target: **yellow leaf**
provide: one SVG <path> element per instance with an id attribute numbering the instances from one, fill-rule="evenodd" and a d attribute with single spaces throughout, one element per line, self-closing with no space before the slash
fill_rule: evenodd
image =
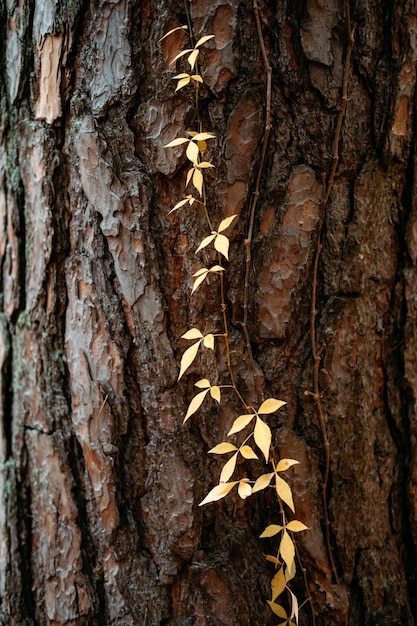
<path id="1" fill-rule="evenodd" d="M 202 403 L 205 397 L 209 390 L 210 389 L 206 389 L 196 395 L 191 401 L 184 419 L 183 422 L 184 423 L 188 420 L 191 415 L 192 415 L 198 410 Z"/>
<path id="2" fill-rule="evenodd" d="M 223 443 L 218 444 L 213 448 L 208 451 L 210 453 L 219 454 L 223 454 L 231 452 L 237 451 L 237 447 L 230 443 L 226 442 L 221 442 Z"/>
<path id="3" fill-rule="evenodd" d="M 196 141 L 206 141 L 206 140 L 215 138 L 216 136 L 215 134 L 207 132 L 201 132 L 194 135 L 193 136 L 193 140 Z"/>
<path id="4" fill-rule="evenodd" d="M 191 53 L 188 58 L 188 62 L 191 68 L 192 69 L 193 69 L 197 60 L 199 54 L 199 50 L 198 49 L 194 49 Z"/>
<path id="5" fill-rule="evenodd" d="M 178 377 L 178 381 L 182 377 L 185 372 L 190 366 L 196 357 L 201 340 L 192 345 L 185 351 L 181 360 L 180 373 Z"/>
<path id="6" fill-rule="evenodd" d="M 286 404 L 287 403 L 282 401 L 274 398 L 270 398 L 266 400 L 262 403 L 262 404 L 258 411 L 259 414 L 269 414 L 274 412 Z"/>
<path id="7" fill-rule="evenodd" d="M 239 432 L 245 428 L 255 416 L 254 414 L 246 414 L 238 417 L 233 423 L 232 427 L 228 433 L 228 437 L 229 436 L 238 432 Z"/>
<path id="8" fill-rule="evenodd" d="M 270 601 L 268 601 L 268 603 L 271 609 L 277 616 L 282 618 L 287 619 L 287 614 L 285 610 L 282 606 Z"/>
<path id="9" fill-rule="evenodd" d="M 285 571 L 285 578 L 287 582 L 287 583 L 295 577 L 296 573 L 296 568 L 295 559 L 290 567 L 287 567 Z"/>
<path id="10" fill-rule="evenodd" d="M 293 542 L 291 538 L 284 528 L 279 548 L 279 552 L 282 558 L 286 564 L 288 568 L 294 567 L 293 566 L 295 554 L 295 550 Z"/>
<path id="11" fill-rule="evenodd" d="M 173 77 L 174 80 L 177 80 L 191 76 L 187 73 L 180 73 Z"/>
<path id="12" fill-rule="evenodd" d="M 216 235 L 217 234 L 211 234 L 204 238 L 196 250 L 196 253 L 200 251 L 200 250 L 204 248 L 208 245 L 215 239 Z"/>
<path id="13" fill-rule="evenodd" d="M 211 387 L 210 392 L 211 397 L 214 399 L 215 399 L 219 404 L 221 400 L 221 396 L 220 387 L 216 386 L 212 386 L 214 387 Z"/>
<path id="14" fill-rule="evenodd" d="M 280 472 L 288 469 L 292 466 L 300 463 L 299 462 L 299 461 L 291 459 L 281 459 L 276 467 L 276 471 Z"/>
<path id="15" fill-rule="evenodd" d="M 251 495 L 252 491 L 250 484 L 244 480 L 240 480 L 242 481 L 239 481 L 238 490 L 238 495 L 242 498 L 240 499 L 245 499 Z"/>
<path id="16" fill-rule="evenodd" d="M 268 462 L 269 454 L 271 444 L 272 434 L 269 426 L 257 416 L 254 431 L 254 439 L 256 444 L 261 450 L 265 457 L 266 462 Z"/>
<path id="17" fill-rule="evenodd" d="M 242 456 L 246 459 L 258 459 L 258 457 L 252 448 L 248 445 L 244 445 L 240 447 L 239 451 Z"/>
<path id="18" fill-rule="evenodd" d="M 199 192 L 201 196 L 202 194 L 203 180 L 203 176 L 200 170 L 196 168 L 195 167 L 193 174 L 193 179 L 192 177 L 193 184 Z"/>
<path id="19" fill-rule="evenodd" d="M 208 270 L 198 276 L 194 282 L 193 287 L 191 293 L 193 294 L 197 289 L 202 282 L 204 282 L 205 279 L 208 273 Z"/>
<path id="20" fill-rule="evenodd" d="M 189 141 L 188 139 L 184 138 L 177 138 L 165 145 L 164 147 L 168 148 L 169 147 L 174 147 L 180 145 Z"/>
<path id="21" fill-rule="evenodd" d="M 198 146 L 191 140 L 188 145 L 186 151 L 186 156 L 195 166 L 198 162 L 199 153 Z"/>
<path id="22" fill-rule="evenodd" d="M 291 490 L 288 484 L 281 478 L 277 475 L 275 475 L 276 486 L 276 490 L 277 494 L 289 507 L 293 512 L 295 511 L 294 506 L 292 494 Z"/>
<path id="23" fill-rule="evenodd" d="M 298 601 L 294 593 L 290 591 L 291 598 L 292 602 L 292 608 L 291 612 L 290 619 L 295 618 L 296 623 L 298 623 L 298 614 L 299 610 L 298 607 Z"/>
<path id="24" fill-rule="evenodd" d="M 220 233 L 224 230 L 226 230 L 237 216 L 236 214 L 231 216 L 230 216 L 222 220 L 218 228 L 218 232 Z"/>
<path id="25" fill-rule="evenodd" d="M 194 172 L 194 168 L 190 168 L 192 169 L 188 170 L 186 180 L 186 185 L 187 187 L 189 183 Z"/>
<path id="26" fill-rule="evenodd" d="M 264 555 L 266 560 L 269 562 L 271 562 L 277 566 L 281 563 L 280 562 L 277 558 L 276 556 L 268 555 Z"/>
<path id="27" fill-rule="evenodd" d="M 256 481 L 253 487 L 253 493 L 260 491 L 264 489 L 269 485 L 271 480 L 274 475 L 273 471 L 272 473 L 264 474 L 259 477 Z"/>
<path id="28" fill-rule="evenodd" d="M 175 91 L 176 92 L 180 90 L 184 87 L 189 84 L 190 80 L 190 79 L 189 75 L 187 78 L 182 78 L 182 79 L 178 81 Z"/>
<path id="29" fill-rule="evenodd" d="M 175 58 L 171 61 L 170 65 L 172 65 L 179 59 L 183 56 L 193 51 L 193 49 L 184 49 L 174 57 Z"/>
<path id="30" fill-rule="evenodd" d="M 224 269 L 223 267 L 219 265 L 212 266 L 209 271 L 212 272 L 217 272 L 224 271 Z"/>
<path id="31" fill-rule="evenodd" d="M 215 239 L 214 244 L 215 249 L 219 252 L 228 260 L 229 243 L 229 239 L 224 235 L 220 234 L 217 234 Z"/>
<path id="32" fill-rule="evenodd" d="M 204 161 L 200 163 L 199 162 L 198 167 L 203 169 L 208 168 L 212 168 L 216 167 L 212 164 L 206 161 Z"/>
<path id="33" fill-rule="evenodd" d="M 298 532 L 306 530 L 308 530 L 308 527 L 301 522 L 297 520 L 291 520 L 286 526 L 287 530 L 294 532 Z"/>
<path id="34" fill-rule="evenodd" d="M 197 48 L 209 40 L 215 37 L 213 36 L 215 35 L 206 35 L 199 39 L 196 45 L 194 46 Z"/>
<path id="35" fill-rule="evenodd" d="M 203 79 L 202 79 L 201 75 L 197 74 L 193 75 L 190 77 L 195 81 L 201 83 L 203 83 Z"/>
<path id="36" fill-rule="evenodd" d="M 190 340 L 203 338 L 203 336 L 201 332 L 196 328 L 192 328 L 180 337 L 186 339 Z"/>
<path id="37" fill-rule="evenodd" d="M 232 475 L 235 469 L 237 460 L 238 453 L 236 452 L 226 463 L 223 468 L 221 472 L 219 482 L 222 483 L 226 483 Z"/>
<path id="38" fill-rule="evenodd" d="M 210 349 L 214 350 L 214 335 L 210 333 L 211 334 L 206 335 L 204 338 L 203 342 L 205 347 Z"/>
<path id="39" fill-rule="evenodd" d="M 210 387 L 210 383 L 208 379 L 201 379 L 195 383 L 195 386 L 202 389 L 209 389 Z"/>
<path id="40" fill-rule="evenodd" d="M 210 270 L 206 269 L 208 268 L 203 267 L 193 274 L 194 278 L 195 277 L 205 274 L 206 275 Z"/>
<path id="41" fill-rule="evenodd" d="M 239 481 L 234 481 L 230 483 L 223 483 L 216 486 L 211 490 L 199 505 L 201 506 L 210 502 L 216 501 L 221 499 L 226 496 L 237 483 Z"/>
<path id="42" fill-rule="evenodd" d="M 283 527 L 280 525 L 272 524 L 268 526 L 267 527 L 260 536 L 260 538 L 268 538 L 274 536 L 283 530 Z"/>
<path id="43" fill-rule="evenodd" d="M 183 25 L 172 29 L 165 34 L 159 41 L 160 42 L 174 32 L 180 30 L 187 30 L 188 28 L 188 26 L 187 25 Z"/>
<path id="44" fill-rule="evenodd" d="M 171 213 L 178 209 L 190 201 L 189 200 L 188 198 L 183 200 L 182 200 L 175 205 L 171 210 L 170 213 Z"/>
<path id="45" fill-rule="evenodd" d="M 207 149 L 207 145 L 206 141 L 198 141 L 197 143 L 199 151 L 202 153 L 203 152 Z"/>
<path id="46" fill-rule="evenodd" d="M 274 602 L 276 598 L 280 595 L 285 588 L 286 584 L 283 568 L 281 567 L 275 575 L 271 581 L 272 601 Z M 284 615 L 281 616 L 284 617 Z"/>

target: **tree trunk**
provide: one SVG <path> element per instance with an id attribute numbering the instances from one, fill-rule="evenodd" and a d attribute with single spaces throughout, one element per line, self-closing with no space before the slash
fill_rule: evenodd
<path id="1" fill-rule="evenodd" d="M 219 478 L 219 460 L 206 452 L 224 439 L 240 407 L 232 400 L 216 409 L 209 401 L 183 426 L 182 421 L 198 377 L 224 383 L 228 374 L 222 349 L 203 352 L 177 384 L 181 356 L 188 345 L 180 336 L 194 326 L 206 332 L 223 332 L 216 280 L 191 295 L 192 275 L 201 266 L 194 245 L 207 234 L 204 218 L 195 207 L 168 213 L 183 196 L 186 169 L 182 150 L 163 146 L 194 126 L 196 113 L 191 88 L 176 92 L 172 78 L 184 65 L 169 63 L 188 41 L 181 30 L 160 42 L 164 34 L 187 21 L 183 3 L 171 1 L 118 0 L 103 3 L 2 0 L 0 7 L 0 258 L 1 262 L 0 369 L 0 623 L 6 625 L 233 626 L 277 624 L 267 605 L 274 568 L 262 557 L 269 544 L 258 535 L 277 518 L 277 505 L 264 491 L 242 502 L 235 494 L 205 507 L 197 506 Z M 204 129 L 217 135 L 210 154 L 216 168 L 207 192 L 213 223 L 236 212 L 226 284 L 234 371 L 239 389 L 251 405 L 272 396 L 288 403 L 268 420 L 274 434 L 275 455 L 301 461 L 289 472 L 298 518 L 311 528 L 297 542 L 311 598 L 300 610 L 300 625 L 399 626 L 417 623 L 417 416 L 417 176 L 414 96 L 417 54 L 417 11 L 411 1 L 350 0 L 354 43 L 350 60 L 347 3 L 341 0 L 266 0 L 258 3 L 266 55 L 272 70 L 272 123 L 255 214 L 248 295 L 248 326 L 253 362 L 244 337 L 245 264 L 250 204 L 260 166 L 267 108 L 267 70 L 256 22 L 256 2 L 194 0 L 189 4 L 195 37 L 215 34 L 200 52 L 204 80 L 199 103 Z M 301 573 L 294 586 L 301 603 L 308 596 Z M 331 468 L 326 486 L 326 436 Z M 348 97 L 343 98 L 344 70 Z"/>

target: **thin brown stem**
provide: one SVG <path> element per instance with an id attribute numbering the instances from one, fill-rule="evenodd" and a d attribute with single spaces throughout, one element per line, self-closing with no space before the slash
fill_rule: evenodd
<path id="1" fill-rule="evenodd" d="M 243 300 L 243 322 L 241 323 L 245 337 L 246 345 L 250 360 L 253 379 L 255 370 L 254 366 L 254 362 L 249 334 L 248 327 L 249 289 L 251 266 L 251 251 L 255 214 L 259 196 L 260 196 L 260 185 L 263 172 L 271 127 L 271 96 L 272 72 L 265 46 L 259 13 L 259 9 L 257 0 L 253 0 L 253 5 L 259 43 L 260 45 L 267 78 L 265 123 L 260 162 L 249 209 L 249 219 L 247 235 L 245 242 L 246 259 L 245 264 L 244 299 Z"/>
<path id="2" fill-rule="evenodd" d="M 317 349 L 317 327 L 316 322 L 317 308 L 318 270 L 321 253 L 323 247 L 322 240 L 322 233 L 327 207 L 333 186 L 338 165 L 342 126 L 348 102 L 348 82 L 351 57 L 354 41 L 350 19 L 350 13 L 349 0 L 345 0 L 345 6 L 347 41 L 347 46 L 343 74 L 341 101 L 338 115 L 333 143 L 333 156 L 331 168 L 325 188 L 322 206 L 323 212 L 319 227 L 317 243 L 314 260 L 311 303 L 310 324 L 311 347 L 313 360 L 313 392 L 308 394 L 313 397 L 315 409 L 320 425 L 325 453 L 325 465 L 322 486 L 322 497 L 326 545 L 330 564 L 335 581 L 340 585 L 331 545 L 330 524 L 328 509 L 328 499 L 327 495 L 330 470 L 331 456 L 330 442 L 327 433 L 326 422 L 322 405 L 319 378 L 321 356 Z"/>

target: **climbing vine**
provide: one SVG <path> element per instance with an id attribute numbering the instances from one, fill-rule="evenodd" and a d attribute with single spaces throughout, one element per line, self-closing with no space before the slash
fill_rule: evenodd
<path id="1" fill-rule="evenodd" d="M 285 458 L 278 460 L 271 454 L 272 434 L 267 418 L 286 404 L 283 400 L 271 397 L 253 404 L 246 400 L 237 386 L 231 362 L 232 342 L 229 330 L 230 323 L 226 299 L 224 278 L 229 260 L 230 239 L 226 234 L 238 215 L 226 216 L 215 226 L 209 212 L 206 173 L 215 166 L 204 157 L 208 144 L 216 145 L 216 134 L 203 128 L 200 113 L 199 90 L 204 81 L 199 66 L 201 48 L 214 37 L 209 34 L 194 40 L 187 0 L 184 1 L 188 24 L 170 30 L 163 39 L 180 30 L 188 34 L 190 45 L 176 54 L 172 63 L 185 65 L 180 73 L 175 75 L 176 91 L 193 88 L 196 113 L 196 127 L 187 131 L 186 136 L 173 138 L 165 147 L 172 148 L 183 146 L 188 165 L 185 184 L 185 197 L 172 208 L 171 212 L 188 207 L 198 208 L 204 213 L 208 233 L 196 247 L 196 254 L 207 248 L 212 262 L 193 273 L 192 294 L 205 287 L 208 277 L 217 276 L 219 283 L 219 307 L 223 325 L 222 332 L 203 333 L 195 326 L 182 335 L 183 340 L 191 342 L 182 355 L 178 380 L 183 377 L 202 349 L 214 350 L 217 342 L 223 342 L 227 363 L 228 379 L 219 384 L 211 384 L 209 374 L 195 382 L 197 392 L 190 403 L 184 418 L 184 424 L 196 413 L 209 396 L 217 403 L 225 402 L 230 393 L 235 395 L 242 407 L 242 413 L 235 417 L 227 434 L 228 441 L 220 441 L 208 453 L 228 457 L 221 470 L 218 484 L 213 487 L 199 505 L 202 506 L 222 499 L 236 487 L 238 495 L 243 500 L 255 493 L 271 488 L 276 496 L 280 513 L 277 521 L 265 528 L 260 537 L 278 539 L 275 553 L 265 558 L 276 567 L 271 582 L 271 598 L 268 603 L 273 613 L 281 619 L 280 625 L 293 626 L 298 623 L 299 601 L 289 585 L 296 575 L 296 551 L 294 534 L 308 529 L 300 520 L 290 518 L 295 512 L 292 490 L 284 473 L 299 462 L 295 459 Z M 263 41 L 258 6 L 254 0 L 254 10 L 258 34 L 267 76 L 266 119 L 261 161 L 256 180 L 256 189 L 249 209 L 249 228 L 245 243 L 246 253 L 246 265 L 244 291 L 244 318 L 242 326 L 250 356 L 250 337 L 248 327 L 249 271 L 251 260 L 251 242 L 255 212 L 270 129 L 271 72 Z M 246 476 L 233 480 L 239 457 L 246 461 L 259 460 L 260 456 L 265 461 L 265 471 L 255 479 Z"/>

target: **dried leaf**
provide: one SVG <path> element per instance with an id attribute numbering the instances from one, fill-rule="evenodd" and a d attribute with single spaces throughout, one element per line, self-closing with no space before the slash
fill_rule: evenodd
<path id="1" fill-rule="evenodd" d="M 236 214 L 231 216 L 230 216 L 222 220 L 220 224 L 219 223 L 218 232 L 220 233 L 224 230 L 226 230 L 237 216 Z"/>
<path id="2" fill-rule="evenodd" d="M 239 481 L 238 490 L 238 495 L 242 498 L 240 499 L 245 499 L 251 495 L 252 491 L 250 484 L 249 485 L 247 481 L 244 480 L 240 480 L 242 481 Z"/>
<path id="3" fill-rule="evenodd" d="M 211 386 L 210 393 L 211 397 L 217 401 L 219 404 L 221 400 L 221 394 L 220 387 L 218 386 L 213 386 L 212 388 Z"/>
<path id="4" fill-rule="evenodd" d="M 282 618 L 287 619 L 287 614 L 285 610 L 282 606 L 270 601 L 268 601 L 268 603 L 271 609 L 275 615 Z"/>
<path id="5" fill-rule="evenodd" d="M 194 172 L 194 168 L 190 168 L 187 173 L 186 181 L 186 185 L 187 187 L 189 183 Z"/>
<path id="6" fill-rule="evenodd" d="M 196 250 L 196 254 L 198 252 L 204 248 L 208 245 L 215 239 L 216 235 L 217 234 L 213 234 L 209 235 L 202 240 L 200 244 Z"/>
<path id="7" fill-rule="evenodd" d="M 222 469 L 220 476 L 219 482 L 222 483 L 226 483 L 233 474 L 233 473 L 235 469 L 238 455 L 237 451 L 226 463 Z"/>
<path id="8" fill-rule="evenodd" d="M 166 148 L 171 147 L 175 147 L 184 143 L 188 142 L 189 140 L 185 138 L 176 138 L 164 146 Z"/>
<path id="9" fill-rule="evenodd" d="M 286 526 L 287 530 L 294 532 L 300 532 L 306 530 L 308 530 L 308 527 L 301 522 L 297 520 L 291 520 Z"/>
<path id="10" fill-rule="evenodd" d="M 189 418 L 192 415 L 199 409 L 203 401 L 209 390 L 210 389 L 206 389 L 201 392 L 198 393 L 192 400 L 189 405 L 187 412 L 183 421 L 184 424 Z"/>
<path id="11" fill-rule="evenodd" d="M 268 526 L 267 527 L 260 536 L 260 538 L 268 538 L 274 536 L 283 530 L 283 526 L 274 524 L 272 524 Z"/>
<path id="12" fill-rule="evenodd" d="M 195 168 L 194 171 L 192 179 L 193 183 L 193 184 L 199 192 L 201 196 L 202 194 L 203 180 L 203 176 L 200 170 L 200 169 Z"/>
<path id="13" fill-rule="evenodd" d="M 207 141 L 205 140 L 216 138 L 216 135 L 212 133 L 206 132 L 199 132 L 201 133 L 197 133 L 193 136 L 193 140 L 196 141 Z"/>
<path id="14" fill-rule="evenodd" d="M 240 453 L 244 458 L 249 460 L 254 459 L 258 459 L 258 457 L 252 448 L 248 445 L 244 445 L 240 447 L 239 451 Z"/>
<path id="15" fill-rule="evenodd" d="M 193 51 L 193 49 L 184 49 L 174 57 L 175 58 L 171 61 L 170 65 L 172 65 L 179 59 L 185 55 Z"/>
<path id="16" fill-rule="evenodd" d="M 215 35 L 206 35 L 199 39 L 195 46 L 197 48 L 209 40 L 215 37 L 213 36 Z"/>
<path id="17" fill-rule="evenodd" d="M 238 417 L 233 423 L 232 427 L 228 433 L 228 437 L 229 436 L 238 432 L 239 432 L 245 428 L 255 416 L 255 414 L 246 414 Z"/>
<path id="18" fill-rule="evenodd" d="M 191 140 L 188 145 L 186 151 L 186 155 L 189 160 L 195 165 L 198 163 L 199 153 L 198 145 Z"/>
<path id="19" fill-rule="evenodd" d="M 277 566 L 280 564 L 279 558 L 278 560 L 276 556 L 268 555 L 264 555 L 266 560 L 269 562 L 271 562 Z"/>
<path id="20" fill-rule="evenodd" d="M 219 444 L 218 444 L 213 448 L 208 451 L 208 453 L 221 454 L 229 453 L 230 452 L 234 452 L 238 450 L 238 448 L 232 444 L 228 442 L 223 442 Z"/>
<path id="21" fill-rule="evenodd" d="M 187 73 L 180 73 L 173 77 L 174 80 L 178 80 L 183 78 L 191 76 Z"/>
<path id="22" fill-rule="evenodd" d="M 195 48 L 191 53 L 188 58 L 188 62 L 192 70 L 194 67 L 196 62 L 199 55 L 199 50 Z"/>
<path id="23" fill-rule="evenodd" d="M 201 75 L 197 74 L 195 74 L 191 76 L 192 79 L 197 82 L 202 83 L 203 83 L 203 79 L 202 79 Z"/>
<path id="24" fill-rule="evenodd" d="M 214 242 L 214 246 L 216 250 L 220 253 L 228 260 L 229 243 L 229 239 L 224 235 L 220 234 L 217 234 L 217 235 Z"/>
<path id="25" fill-rule="evenodd" d="M 268 462 L 270 447 L 271 446 L 272 434 L 269 426 L 257 416 L 254 431 L 254 439 L 256 444 L 260 449 L 264 455 L 266 462 Z"/>
<path id="26" fill-rule="evenodd" d="M 296 573 L 296 568 L 295 559 L 290 567 L 287 567 L 285 571 L 285 578 L 287 582 L 287 583 L 295 577 Z"/>
<path id="27" fill-rule="evenodd" d="M 264 474 L 259 477 L 254 484 L 252 492 L 254 493 L 258 491 L 260 491 L 266 488 L 270 483 L 272 478 L 275 474 L 272 472 L 273 473 Z"/>
<path id="28" fill-rule="evenodd" d="M 193 274 L 194 278 L 195 277 L 205 274 L 206 275 L 210 270 L 204 267 L 203 267 Z"/>
<path id="29" fill-rule="evenodd" d="M 187 339 L 190 340 L 197 339 L 201 339 L 203 338 L 203 334 L 196 328 L 192 328 L 182 335 L 181 338 Z"/>
<path id="30" fill-rule="evenodd" d="M 189 76 L 187 77 L 182 79 L 178 81 L 175 91 L 176 92 L 180 90 L 184 87 L 190 83 L 190 78 Z"/>
<path id="31" fill-rule="evenodd" d="M 194 344 L 187 349 L 184 353 L 181 360 L 180 371 L 178 378 L 178 381 L 182 377 L 185 372 L 190 366 L 196 357 L 201 340 L 200 340 Z"/>
<path id="32" fill-rule="evenodd" d="M 180 30 L 187 30 L 189 26 L 185 25 L 181 25 L 183 26 L 176 27 L 167 32 L 159 41 L 160 42 L 174 32 Z"/>
<path id="33" fill-rule="evenodd" d="M 274 602 L 277 597 L 282 593 L 285 588 L 286 584 L 283 567 L 281 567 L 275 575 L 271 581 L 272 601 Z"/>
<path id="34" fill-rule="evenodd" d="M 215 166 L 209 162 L 206 161 L 202 161 L 204 162 L 199 163 L 198 167 L 203 169 L 208 168 L 214 168 Z"/>
<path id="35" fill-rule="evenodd" d="M 280 472 L 288 469 L 292 466 L 300 463 L 299 462 L 299 461 L 291 459 L 281 459 L 276 467 L 276 471 Z"/>
<path id="36" fill-rule="evenodd" d="M 286 564 L 289 569 L 295 561 L 295 551 L 294 544 L 290 536 L 284 528 L 280 543 L 279 550 L 280 555 Z"/>
<path id="37" fill-rule="evenodd" d="M 297 598 L 294 593 L 290 591 L 291 598 L 292 602 L 292 608 L 291 612 L 290 619 L 295 618 L 296 623 L 298 623 L 298 615 L 299 613 L 298 602 Z"/>
<path id="38" fill-rule="evenodd" d="M 208 269 L 207 271 L 200 273 L 202 274 L 198 276 L 194 282 L 193 287 L 191 293 L 192 294 L 196 291 L 199 286 L 205 279 L 208 273 Z"/>
<path id="39" fill-rule="evenodd" d="M 204 338 L 203 342 L 205 347 L 210 349 L 214 350 L 214 335 L 212 334 L 207 334 Z"/>
<path id="40" fill-rule="evenodd" d="M 171 210 L 170 213 L 171 213 L 183 206 L 189 202 L 189 198 L 182 200 L 175 205 Z"/>
<path id="41" fill-rule="evenodd" d="M 209 389 L 210 387 L 210 383 L 208 379 L 201 379 L 195 383 L 195 386 L 202 389 Z"/>
<path id="42" fill-rule="evenodd" d="M 281 499 L 282 501 L 286 503 L 293 512 L 295 512 L 292 494 L 290 486 L 281 478 L 277 475 L 275 475 L 276 486 L 276 490 L 277 494 Z"/>
<path id="43" fill-rule="evenodd" d="M 262 403 L 261 406 L 258 411 L 259 414 L 269 414 L 274 412 L 286 404 L 286 402 L 273 398 L 269 398 Z"/>
<path id="44" fill-rule="evenodd" d="M 216 266 L 212 266 L 209 271 L 212 272 L 217 272 L 224 271 L 224 269 L 223 267 L 219 265 L 214 265 Z"/>
<path id="45" fill-rule="evenodd" d="M 201 506 L 210 502 L 216 501 L 221 499 L 226 496 L 237 483 L 239 481 L 234 481 L 230 483 L 223 483 L 216 486 L 211 490 L 199 505 Z"/>

